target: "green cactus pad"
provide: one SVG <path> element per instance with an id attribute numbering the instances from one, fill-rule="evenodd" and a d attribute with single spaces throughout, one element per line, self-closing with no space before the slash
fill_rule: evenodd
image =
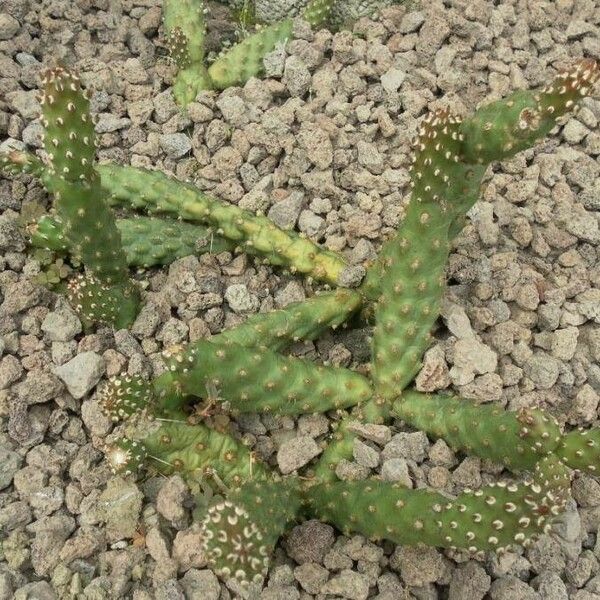
<path id="1" fill-rule="evenodd" d="M 44 146 L 54 172 L 59 176 L 71 182 L 85 181 L 90 184 L 95 184 L 95 173 L 93 169 L 93 163 L 95 155 L 95 139 L 94 124 L 89 111 L 89 97 L 87 92 L 82 89 L 78 76 L 60 67 L 47 70 L 42 80 L 44 87 L 40 103 L 43 111 L 42 120 L 45 129 Z"/>
<path id="2" fill-rule="evenodd" d="M 104 450 L 107 459 L 112 470 L 113 474 L 130 475 L 137 474 L 147 459 L 147 449 L 143 443 L 126 437 L 122 437 L 112 444 L 108 445 Z"/>
<path id="3" fill-rule="evenodd" d="M 491 484 L 475 491 L 467 489 L 454 500 L 450 500 L 444 495 L 427 490 L 409 490 L 395 483 L 368 481 L 327 483 L 314 486 L 306 492 L 311 514 L 322 520 L 334 523 L 347 535 L 355 531 L 374 539 L 387 539 L 399 544 L 416 545 L 420 544 L 466 550 L 473 554 L 488 550 L 501 552 L 515 545 L 527 545 L 539 535 L 548 531 L 553 517 L 560 513 L 569 497 L 570 479 L 566 468 L 555 457 L 546 457 L 536 465 L 533 479 L 520 483 L 505 483 Z"/>
<path id="4" fill-rule="evenodd" d="M 265 216 L 255 215 L 236 206 L 226 204 L 205 194 L 193 186 L 179 182 L 160 172 L 108 164 L 97 167 L 103 186 L 111 196 L 110 203 L 114 206 L 144 210 L 150 213 L 170 214 L 183 219 L 208 225 L 214 228 L 217 234 L 235 242 L 247 253 L 260 256 L 271 264 L 286 267 L 292 272 L 298 272 L 322 281 L 337 284 L 349 266 L 338 254 L 322 249 L 316 244 L 293 232 L 283 231 Z"/>
<path id="5" fill-rule="evenodd" d="M 117 330 L 128 327 L 136 318 L 139 305 L 138 291 L 130 284 L 106 286 L 97 278 L 89 274 L 79 274 L 69 281 L 67 292 L 67 298 L 82 320 L 88 325 L 99 322 L 114 326 Z"/>
<path id="6" fill-rule="evenodd" d="M 579 428 L 564 435 L 558 448 L 556 453 L 565 463 L 568 467 L 593 475 L 597 475 L 600 471 L 600 428 L 593 428 L 588 430 Z"/>
<path id="7" fill-rule="evenodd" d="M 346 321 L 360 308 L 362 301 L 360 294 L 352 290 L 340 288 L 334 292 L 322 293 L 306 300 L 293 303 L 282 309 L 250 316 L 246 321 L 230 330 L 224 330 L 217 338 L 249 348 L 266 348 L 272 351 L 280 351 L 294 342 L 315 339 L 329 328 L 336 329 Z"/>
<path id="8" fill-rule="evenodd" d="M 278 44 L 284 43 L 291 37 L 293 26 L 291 19 L 287 19 L 265 27 L 259 31 L 247 37 L 229 50 L 209 67 L 208 73 L 216 89 L 225 89 L 232 86 L 244 84 L 249 79 L 260 74 L 263 70 L 263 60 L 266 54 L 275 49 Z"/>
<path id="9" fill-rule="evenodd" d="M 508 411 L 494 405 L 480 405 L 466 399 L 442 395 L 435 396 L 408 390 L 393 404 L 392 414 L 418 429 L 445 440 L 454 450 L 459 450 L 501 463 L 513 470 L 531 470 L 542 457 L 554 452 L 558 446 L 562 436 L 556 419 L 538 409 L 522 409 L 516 412 Z"/>
<path id="10" fill-rule="evenodd" d="M 210 563 L 216 574 L 226 580 L 234 577 L 242 586 L 247 587 L 252 583 L 261 584 L 267 574 L 271 556 L 278 539 L 290 523 L 296 519 L 300 506 L 300 497 L 295 479 L 271 482 L 250 482 L 228 494 L 225 500 L 216 500 L 209 508 L 202 524 L 202 531 L 204 548 Z"/>
<path id="11" fill-rule="evenodd" d="M 335 2 L 334 0 L 313 0 L 308 3 L 302 14 L 302 18 L 308 22 L 314 28 L 325 25 L 328 21 L 330 19 Z"/>
<path id="12" fill-rule="evenodd" d="M 220 402 L 226 402 L 229 409 L 234 413 L 253 413 L 298 414 L 324 412 L 356 405 L 369 399 L 371 395 L 370 384 L 365 377 L 346 369 L 320 366 L 300 358 L 286 357 L 265 349 L 256 351 L 228 342 L 205 341 L 197 343 L 187 350 L 176 348 L 170 353 L 168 373 L 155 381 L 154 388 L 160 407 L 168 413 L 180 409 L 182 397 L 173 395 L 173 389 L 177 389 L 180 394 L 202 396 L 209 387 L 215 387 Z"/>
<path id="13" fill-rule="evenodd" d="M 582 59 L 570 70 L 560 74 L 553 83 L 539 92 L 525 91 L 518 91 L 507 98 L 483 107 L 461 125 L 461 132 L 464 137 L 462 160 L 473 163 L 485 163 L 510 157 L 522 150 L 530 147 L 538 139 L 547 135 L 555 126 L 557 121 L 566 114 L 573 111 L 580 100 L 591 93 L 596 82 L 600 77 L 600 68 L 598 63 L 592 59 Z"/>
<path id="14" fill-rule="evenodd" d="M 130 376 L 125 373 L 117 377 L 113 376 L 102 386 L 98 394 L 98 401 L 104 414 L 114 422 L 126 420 L 133 416 L 146 412 L 150 405 L 153 398 L 153 392 L 151 384 L 139 376 Z"/>
<path id="15" fill-rule="evenodd" d="M 136 218 L 117 219 L 116 224 L 122 239 L 122 243 L 128 265 L 146 268 L 159 265 L 167 265 L 180 258 L 195 254 L 212 253 L 217 254 L 235 249 L 233 243 L 213 233 L 209 228 L 171 219 L 161 219 L 149 217 L 134 217 Z M 30 237 L 32 245 L 62 253 L 68 251 L 68 244 L 63 234 L 63 227 L 59 220 L 46 215 L 40 218 L 36 226 L 30 229 Z"/>
<path id="16" fill-rule="evenodd" d="M 156 419 L 152 426 L 146 427 L 142 440 L 147 455 L 146 466 L 165 475 L 177 473 L 188 479 L 214 479 L 230 487 L 236 487 L 247 481 L 254 479 L 264 479 L 267 472 L 266 468 L 249 449 L 229 435 L 207 427 L 198 423 L 193 425 L 185 421 L 180 415 L 178 419 Z"/>
<path id="17" fill-rule="evenodd" d="M 437 111 L 424 120 L 416 146 L 411 184 L 413 188 L 411 200 L 398 234 L 382 249 L 381 262 L 383 269 L 379 285 L 381 293 L 375 310 L 376 326 L 373 339 L 373 377 L 377 395 L 390 399 L 398 395 L 413 378 L 420 366 L 420 358 L 429 344 L 431 327 L 437 318 L 445 281 L 445 267 L 449 253 L 449 226 L 448 207 L 452 196 L 458 194 L 463 184 L 463 166 L 457 166 L 457 152 L 461 149 L 458 131 L 460 121 L 445 111 Z"/>
<path id="18" fill-rule="evenodd" d="M 179 68 L 177 76 L 173 86 L 173 94 L 177 102 L 184 107 L 195 99 L 198 93 L 203 90 L 212 88 L 212 83 L 205 67 L 205 44 L 206 30 L 205 15 L 206 9 L 203 0 L 166 0 L 163 4 L 164 23 L 166 34 L 166 41 L 170 56 Z"/>

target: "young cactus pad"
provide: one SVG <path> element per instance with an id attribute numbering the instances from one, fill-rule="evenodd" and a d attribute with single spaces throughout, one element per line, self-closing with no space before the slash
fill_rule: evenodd
<path id="1" fill-rule="evenodd" d="M 270 561 L 276 542 L 291 522 L 295 520 L 300 508 L 300 495 L 298 489 L 298 482 L 294 479 L 278 481 L 259 481 L 250 482 L 229 494 L 226 500 L 217 499 L 209 508 L 202 524 L 202 533 L 204 541 L 204 548 L 210 563 L 216 574 L 225 579 L 236 578 L 242 586 L 247 587 L 252 583 L 261 584 L 266 576 Z"/>

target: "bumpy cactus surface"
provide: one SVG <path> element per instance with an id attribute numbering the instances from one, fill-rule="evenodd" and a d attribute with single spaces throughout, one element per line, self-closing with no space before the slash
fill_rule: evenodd
<path id="1" fill-rule="evenodd" d="M 178 472 L 192 484 L 209 479 L 217 496 L 200 516 L 206 552 L 218 574 L 246 585 L 263 580 L 276 540 L 295 520 L 306 516 L 331 521 L 343 530 L 404 544 L 423 544 L 462 549 L 476 555 L 529 543 L 548 529 L 569 498 L 570 469 L 595 474 L 600 466 L 600 429 L 563 431 L 553 417 L 536 408 L 513 412 L 447 395 L 425 395 L 409 389 L 439 313 L 450 246 L 476 200 L 486 166 L 531 146 L 590 92 L 600 73 L 596 62 L 584 59 L 540 93 L 520 92 L 476 111 L 474 116 L 463 120 L 442 109 L 425 118 L 414 145 L 411 198 L 403 222 L 370 267 L 360 287 L 325 293 L 272 313 L 254 315 L 240 325 L 211 338 L 167 350 L 165 373 L 150 381 L 127 375 L 111 379 L 99 392 L 100 403 L 119 428 L 106 453 L 116 472 L 135 475 L 145 468 L 167 474 Z M 348 267 L 340 257 L 291 232 L 283 232 L 267 219 L 221 203 L 162 174 L 113 165 L 92 166 L 93 154 L 77 132 L 73 148 L 52 156 L 49 168 L 27 153 L 11 152 L 2 159 L 3 170 L 39 176 L 51 192 L 65 193 L 94 181 L 98 197 L 109 196 L 102 209 L 108 212 L 108 204 L 155 213 L 167 213 L 212 227 L 216 234 L 270 263 L 332 283 L 344 283 Z M 464 491 L 454 498 L 427 490 L 412 490 L 382 481 L 337 482 L 335 470 L 340 460 L 351 456 L 357 423 L 380 423 L 396 417 L 461 451 L 498 462 L 521 478 Z M 264 465 L 229 431 L 218 431 L 197 421 L 212 410 L 285 414 L 351 409 L 351 415 L 343 415 L 327 448 L 305 476 L 282 478 Z M 281 353 L 295 341 L 316 338 L 329 327 L 338 327 L 355 315 L 371 315 L 375 323 L 370 377 L 348 369 L 323 366 Z M 84 311 L 99 310 L 110 322 L 120 303 L 112 285 L 125 270 L 126 255 L 122 252 L 117 265 L 108 265 L 102 254 L 95 276 L 74 286 L 73 296 Z M 59 221 L 42 221 L 35 235 L 85 257 L 83 238 L 70 234 L 71 218 L 88 225 L 87 216 L 58 210 Z M 67 140 L 56 115 L 48 119 L 47 136 L 62 133 L 57 148 Z M 193 231 L 181 223 L 182 239 Z M 105 235 L 119 235 L 116 226 Z M 84 118 L 86 137 L 92 133 Z"/>

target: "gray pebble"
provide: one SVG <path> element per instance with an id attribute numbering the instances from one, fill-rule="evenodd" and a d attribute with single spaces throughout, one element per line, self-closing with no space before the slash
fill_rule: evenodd
<path id="1" fill-rule="evenodd" d="M 41 329 L 46 335 L 49 341 L 56 342 L 66 342 L 71 340 L 82 331 L 82 326 L 80 321 L 76 314 L 68 306 L 64 305 L 55 311 L 49 312 L 44 319 L 41 325 Z"/>
<path id="2" fill-rule="evenodd" d="M 99 381 L 105 371 L 105 362 L 103 358 L 95 352 L 89 351 L 79 354 L 68 362 L 64 364 L 54 368 L 54 372 L 65 384 L 69 392 L 74 398 L 79 399 L 83 398 Z"/>
<path id="3" fill-rule="evenodd" d="M 404 458 L 391 458 L 384 461 L 381 470 L 381 476 L 383 480 L 397 482 L 409 489 L 413 487 L 413 483 L 410 474 L 407 462 Z"/>
<path id="4" fill-rule="evenodd" d="M 296 567 L 294 571 L 294 577 L 305 591 L 312 594 L 318 594 L 321 590 L 322 587 L 328 579 L 329 573 L 325 568 L 315 563 L 309 562 Z"/>
<path id="5" fill-rule="evenodd" d="M 180 581 L 180 583 L 187 598 L 202 598 L 202 600 L 219 600 L 221 589 L 218 580 L 212 571 L 205 570 L 189 569 Z"/>
<path id="6" fill-rule="evenodd" d="M 309 520 L 293 528 L 284 540 L 284 546 L 289 556 L 299 564 L 312 563 L 320 564 L 334 543 L 335 537 L 334 531 L 331 526 L 316 520 Z"/>
<path id="7" fill-rule="evenodd" d="M 100 113 L 98 116 L 98 120 L 95 128 L 97 133 L 105 133 L 114 132 L 127 127 L 131 124 L 131 120 L 124 117 L 118 117 L 111 113 Z"/>
<path id="8" fill-rule="evenodd" d="M 330 580 L 321 588 L 321 592 L 327 594 L 333 594 L 352 600 L 366 600 L 369 592 L 369 582 L 365 575 L 348 569 L 346 569 Z"/>
<path id="9" fill-rule="evenodd" d="M 10 15 L 6 13 L 0 13 L 0 40 L 9 40 L 19 31 L 20 27 L 19 21 Z"/>
<path id="10" fill-rule="evenodd" d="M 108 540 L 112 542 L 132 537 L 136 530 L 141 509 L 143 496 L 133 481 L 129 481 L 116 477 L 108 481 L 106 488 L 98 498 L 98 507 L 102 519 L 106 524 L 106 532 Z"/>
<path id="11" fill-rule="evenodd" d="M 382 457 L 385 461 L 390 458 L 403 458 L 412 460 L 418 463 L 422 462 L 426 457 L 429 447 L 429 442 L 425 433 L 421 432 L 408 433 L 402 432 L 393 436 L 391 440 L 384 448 L 382 452 Z"/>
<path id="12" fill-rule="evenodd" d="M 180 158 L 189 152 L 192 148 L 191 140 L 190 137 L 183 133 L 173 133 L 169 134 L 164 134 L 159 137 L 159 143 L 162 150 L 171 158 Z"/>
<path id="13" fill-rule="evenodd" d="M 322 452 L 322 450 L 312 437 L 305 436 L 300 436 L 283 443 L 279 449 L 277 455 L 277 460 L 279 468 L 283 474 L 289 474 L 305 465 Z"/>
<path id="14" fill-rule="evenodd" d="M 0 490 L 2 490 L 10 485 L 16 472 L 18 471 L 22 463 L 22 459 L 20 455 L 0 445 Z"/>
<path id="15" fill-rule="evenodd" d="M 58 596 L 50 584 L 46 581 L 39 581 L 26 584 L 15 591 L 13 600 L 58 600 Z"/>
<path id="16" fill-rule="evenodd" d="M 245 284 L 231 284 L 226 290 L 224 295 L 231 309 L 235 312 L 240 313 L 253 312 L 257 310 L 259 306 L 258 298 L 250 292 Z"/>

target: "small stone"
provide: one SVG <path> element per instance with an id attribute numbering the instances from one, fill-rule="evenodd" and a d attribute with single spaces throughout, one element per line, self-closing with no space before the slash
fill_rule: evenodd
<path id="1" fill-rule="evenodd" d="M 17 394 L 24 403 L 29 405 L 36 404 L 42 404 L 56 398 L 63 390 L 63 386 L 60 380 L 51 373 L 37 368 L 29 371 L 24 381 L 21 382 L 15 386 Z"/>
<path id="2" fill-rule="evenodd" d="M 10 15 L 6 13 L 0 13 L 0 40 L 9 40 L 19 31 L 20 27 L 19 21 Z"/>
<path id="3" fill-rule="evenodd" d="M 592 386 L 586 383 L 582 387 L 578 392 L 569 410 L 569 418 L 573 421 L 591 422 L 595 420 L 599 401 L 599 396 Z"/>
<path id="4" fill-rule="evenodd" d="M 443 558 L 436 548 L 422 547 L 398 546 L 390 559 L 390 566 L 395 570 L 399 571 L 406 584 L 410 586 L 423 586 L 440 580 L 445 574 L 448 571 Z"/>
<path id="5" fill-rule="evenodd" d="M 309 520 L 293 528 L 287 537 L 284 541 L 284 546 L 288 555 L 300 565 L 307 563 L 314 563 L 321 564 L 325 556 L 332 546 L 335 539 L 334 531 L 332 527 L 317 520 Z"/>
<path id="6" fill-rule="evenodd" d="M 449 587 L 448 600 L 482 600 L 490 588 L 491 578 L 481 566 L 472 560 L 467 563 L 462 565 L 453 572 Z"/>
<path id="7" fill-rule="evenodd" d="M 325 220 L 307 209 L 301 211 L 298 221 L 298 226 L 301 231 L 310 237 L 317 238 L 325 231 Z"/>
<path id="8" fill-rule="evenodd" d="M 304 203 L 304 194 L 300 191 L 292 191 L 287 197 L 273 205 L 268 212 L 268 217 L 277 225 L 283 229 L 293 229 L 296 224 Z"/>
<path id="9" fill-rule="evenodd" d="M 159 137 L 159 143 L 162 150 L 171 158 L 180 158 L 192 150 L 192 146 L 190 137 L 183 133 L 172 133 L 170 134 L 164 134 Z"/>
<path id="10" fill-rule="evenodd" d="M 407 462 L 404 458 L 391 458 L 384 461 L 381 470 L 381 476 L 383 480 L 397 482 L 409 489 L 413 487 L 413 483 L 410 474 Z"/>
<path id="11" fill-rule="evenodd" d="M 22 252 L 25 248 L 25 241 L 18 226 L 16 219 L 10 217 L 6 214 L 0 215 L 0 251 L 9 251 Z"/>
<path id="12" fill-rule="evenodd" d="M 285 63 L 284 71 L 282 81 L 287 88 L 292 97 L 302 97 L 308 92 L 311 81 L 311 75 L 306 65 L 302 59 L 294 55 L 288 57 Z"/>
<path id="13" fill-rule="evenodd" d="M 322 452 L 322 450 L 312 437 L 304 436 L 300 436 L 283 443 L 279 449 L 277 455 L 278 466 L 283 474 L 289 474 L 305 465 Z"/>
<path id="14" fill-rule="evenodd" d="M 365 424 L 358 422 L 352 422 L 349 426 L 349 431 L 357 434 L 363 438 L 374 442 L 381 445 L 388 443 L 391 439 L 391 433 L 390 428 L 384 425 L 370 424 Z"/>
<path id="15" fill-rule="evenodd" d="M 0 360 L 0 390 L 6 389 L 19 380 L 23 372 L 23 368 L 18 359 L 14 356 L 9 354 Z"/>
<path id="16" fill-rule="evenodd" d="M 188 496 L 189 491 L 183 479 L 179 475 L 175 475 L 165 480 L 157 495 L 156 503 L 157 511 L 174 524 L 183 524 L 186 519 L 186 512 L 183 505 Z"/>
<path id="17" fill-rule="evenodd" d="M 373 448 L 369 446 L 356 437 L 354 440 L 353 453 L 354 459 L 360 464 L 368 468 L 376 468 L 379 463 L 379 453 Z"/>
<path id="18" fill-rule="evenodd" d="M 2 446 L 0 446 L 0 490 L 2 490 L 10 485 L 16 472 L 19 470 L 22 463 L 22 457 L 17 453 Z"/>
<path id="19" fill-rule="evenodd" d="M 63 306 L 59 309 L 48 313 L 41 325 L 41 329 L 46 335 L 49 341 L 56 342 L 66 342 L 71 340 L 82 331 L 82 326 L 80 321 L 76 314 L 68 307 Z"/>
<path id="20" fill-rule="evenodd" d="M 98 498 L 98 508 L 102 516 L 102 520 L 106 522 L 106 532 L 108 540 L 112 542 L 133 537 L 136 531 L 142 505 L 143 495 L 133 482 L 115 476 L 108 481 L 106 488 Z"/>
<path id="21" fill-rule="evenodd" d="M 557 381 L 560 371 L 560 364 L 558 360 L 550 355 L 542 351 L 537 351 L 524 363 L 524 370 L 526 374 L 534 383 L 538 389 L 550 389 Z"/>
<path id="22" fill-rule="evenodd" d="M 33 568 L 37 575 L 42 576 L 49 575 L 60 560 L 60 550 L 67 539 L 75 529 L 75 521 L 72 517 L 65 515 L 56 515 L 45 517 L 31 525 L 31 530 L 35 533 L 35 537 L 32 543 L 31 550 L 31 560 Z"/>
<path id="23" fill-rule="evenodd" d="M 192 568 L 201 568 L 207 565 L 207 558 L 203 549 L 203 535 L 199 523 L 194 523 L 190 528 L 177 532 L 176 536 L 173 542 L 172 556 L 179 566 L 179 571 L 186 571 Z"/>
<path id="24" fill-rule="evenodd" d="M 420 11 L 410 11 L 403 17 L 398 29 L 399 32 L 404 34 L 413 32 L 418 30 L 425 21 L 425 16 L 424 12 Z"/>
<path id="25" fill-rule="evenodd" d="M 559 574 L 549 571 L 544 571 L 532 582 L 543 600 L 569 600 L 569 595 L 565 584 L 562 580 Z"/>
<path id="26" fill-rule="evenodd" d="M 346 569 L 326 583 L 321 589 L 321 593 L 336 595 L 353 600 L 366 600 L 369 592 L 369 581 L 365 575 L 348 569 Z"/>
<path id="27" fill-rule="evenodd" d="M 450 385 L 452 381 L 450 377 L 448 366 L 445 359 L 445 353 L 441 346 L 437 345 L 427 351 L 424 356 L 423 361 L 423 365 L 415 380 L 415 386 L 418 391 L 425 392 L 431 392 L 446 388 Z"/>
<path id="28" fill-rule="evenodd" d="M 482 343 L 475 338 L 467 338 L 465 339 L 459 339 L 454 346 L 454 364 L 450 371 L 450 375 L 456 385 L 465 385 L 473 381 L 476 374 L 492 373 L 496 370 L 498 358 L 496 353 L 486 345 Z"/>
<path id="29" fill-rule="evenodd" d="M 325 568 L 315 563 L 306 563 L 297 567 L 294 571 L 295 578 L 300 584 L 303 589 L 309 593 L 314 594 L 318 594 L 321 590 L 322 587 L 328 579 L 329 573 Z"/>
<path id="30" fill-rule="evenodd" d="M 54 368 L 54 372 L 65 384 L 69 392 L 74 398 L 79 399 L 83 398 L 99 381 L 105 371 L 105 361 L 100 355 L 93 351 L 89 351 L 79 354 L 68 362 L 60 366 Z"/>
<path id="31" fill-rule="evenodd" d="M 11 600 L 58 600 L 58 596 L 50 584 L 46 581 L 39 581 L 26 584 L 15 591 L 14 598 Z"/>
<path id="32" fill-rule="evenodd" d="M 544 600 L 542 597 L 524 582 L 512 575 L 505 575 L 493 582 L 489 591 L 490 600 Z"/>
<path id="33" fill-rule="evenodd" d="M 579 333 L 579 330 L 575 327 L 567 327 L 567 328 L 555 330 L 551 344 L 551 352 L 554 357 L 561 360 L 567 361 L 572 359 L 576 350 Z"/>
<path id="34" fill-rule="evenodd" d="M 114 132 L 127 127 L 131 124 L 131 119 L 124 117 L 118 117 L 111 113 L 102 113 L 98 115 L 98 120 L 95 128 L 97 133 L 107 133 Z"/>
<path id="35" fill-rule="evenodd" d="M 255 312 L 259 306 L 259 300 L 255 295 L 249 292 L 245 284 L 231 284 L 226 290 L 224 295 L 230 307 L 234 312 L 238 313 Z"/>
<path id="36" fill-rule="evenodd" d="M 407 75 L 406 72 L 400 69 L 393 67 L 381 76 L 381 80 L 382 86 L 385 91 L 389 93 L 393 93 L 397 92 L 406 78 Z"/>
<path id="37" fill-rule="evenodd" d="M 421 432 L 409 433 L 402 432 L 393 436 L 392 440 L 383 448 L 382 457 L 385 460 L 392 458 L 403 458 L 412 460 L 418 463 L 422 462 L 426 457 L 429 447 L 429 442 L 425 433 Z"/>
<path id="38" fill-rule="evenodd" d="M 208 570 L 204 570 L 190 569 L 183 577 L 180 582 L 187 599 L 197 598 L 204 600 L 219 600 L 221 589 L 218 580 L 212 571 Z"/>

